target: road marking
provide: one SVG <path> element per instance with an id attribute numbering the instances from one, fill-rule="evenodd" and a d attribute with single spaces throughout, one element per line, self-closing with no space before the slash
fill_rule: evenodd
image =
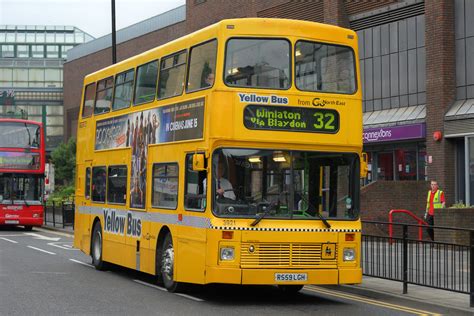
<path id="1" fill-rule="evenodd" d="M 52 252 L 51 252 L 38 248 L 31 246 L 28 245 L 27 247 L 35 250 L 43 252 L 48 254 L 55 255 L 57 254 Z"/>
<path id="2" fill-rule="evenodd" d="M 23 233 L 26 235 L 31 236 L 36 239 L 43 240 L 55 241 L 59 241 L 61 238 L 57 237 L 59 238 L 53 237 L 49 237 L 34 233 Z"/>
<path id="3" fill-rule="evenodd" d="M 82 262 L 82 261 L 77 260 L 73 259 L 69 259 L 70 261 L 86 266 L 93 268 L 94 268 L 94 266 L 90 264 Z"/>
<path id="4" fill-rule="evenodd" d="M 60 232 L 48 229 L 41 228 L 37 227 L 34 229 L 42 232 L 49 233 L 65 237 L 73 238 L 74 236 L 73 234 L 69 234 L 64 232 Z"/>
<path id="5" fill-rule="evenodd" d="M 2 237 L 0 237 L 0 239 L 13 243 L 19 243 L 16 241 L 12 240 Z"/>
<path id="6" fill-rule="evenodd" d="M 190 299 L 196 301 L 201 302 L 205 300 L 198 298 L 185 294 L 181 293 L 175 293 L 176 295 Z"/>
<path id="7" fill-rule="evenodd" d="M 17 235 L 13 234 L 14 235 L 10 234 L 6 234 L 8 235 L 0 235 L 0 237 L 24 237 L 24 235 L 22 234 L 15 234 Z"/>
<path id="8" fill-rule="evenodd" d="M 46 274 L 63 275 L 67 275 L 71 273 L 65 272 L 57 272 L 41 271 L 33 271 L 29 273 L 38 274 Z"/>
<path id="9" fill-rule="evenodd" d="M 437 316 L 442 314 L 439 314 L 423 310 L 416 309 L 404 306 L 388 303 L 366 298 L 352 294 L 342 293 L 344 292 L 330 290 L 322 288 L 315 286 L 306 286 L 304 289 L 312 292 L 321 294 L 325 294 L 338 297 L 357 301 L 387 308 L 402 311 L 419 315 L 430 315 Z"/>
<path id="10" fill-rule="evenodd" d="M 158 289 L 162 291 L 168 291 L 165 288 L 152 284 L 146 282 L 142 282 L 144 281 L 134 279 L 133 281 L 140 284 L 150 287 Z"/>
<path id="11" fill-rule="evenodd" d="M 79 249 L 76 249 L 71 246 L 73 245 L 65 244 L 62 242 L 51 242 L 53 243 L 48 243 L 48 245 L 56 247 L 61 249 L 68 250 L 74 250 L 79 251 Z"/>
<path id="12" fill-rule="evenodd" d="M 137 283 L 163 291 L 167 291 L 165 288 L 152 284 L 139 280 L 134 279 L 133 281 Z M 202 302 L 205 300 L 182 293 L 173 293 L 176 295 L 190 299 L 195 301 Z"/>

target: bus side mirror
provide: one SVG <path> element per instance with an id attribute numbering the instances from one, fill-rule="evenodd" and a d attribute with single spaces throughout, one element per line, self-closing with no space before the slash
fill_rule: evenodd
<path id="1" fill-rule="evenodd" d="M 195 171 L 204 171 L 206 170 L 205 165 L 205 155 L 201 153 L 196 153 L 193 155 L 192 170 Z"/>
<path id="2" fill-rule="evenodd" d="M 362 178 L 366 178 L 368 173 L 368 157 L 367 153 L 363 153 L 361 154 L 360 169 L 360 177 Z"/>

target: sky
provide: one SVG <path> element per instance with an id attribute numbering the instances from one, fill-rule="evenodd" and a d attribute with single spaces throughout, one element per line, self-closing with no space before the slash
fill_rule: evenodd
<path id="1" fill-rule="evenodd" d="M 0 0 L 0 25 L 63 25 L 74 26 L 97 38 L 111 33 L 111 0 Z M 119 30 L 128 26 L 170 10 L 185 4 L 185 0 L 115 0 L 116 22 L 116 29 Z"/>

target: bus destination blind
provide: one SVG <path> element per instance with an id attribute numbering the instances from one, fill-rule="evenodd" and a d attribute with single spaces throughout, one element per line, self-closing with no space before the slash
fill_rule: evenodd
<path id="1" fill-rule="evenodd" d="M 328 109 L 276 106 L 248 105 L 244 110 L 244 124 L 246 128 L 254 130 L 298 131 L 301 132 L 326 133 L 337 133 L 339 129 L 339 114 L 336 110 Z"/>

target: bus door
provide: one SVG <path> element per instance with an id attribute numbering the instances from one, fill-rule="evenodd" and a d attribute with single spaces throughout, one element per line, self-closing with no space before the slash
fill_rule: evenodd
<path id="1" fill-rule="evenodd" d="M 84 164 L 80 163 L 77 164 L 77 180 L 75 202 L 76 203 L 75 212 L 74 230 L 82 237 L 82 239 L 76 238 L 74 239 L 77 244 L 73 245 L 78 248 L 85 249 L 81 246 L 85 243 L 90 243 L 90 218 L 89 214 L 91 203 L 90 205 L 91 193 L 91 175 L 92 171 L 91 166 L 92 165 L 91 160 L 87 160 Z"/>
<path id="2" fill-rule="evenodd" d="M 205 213 L 207 206 L 206 196 L 207 184 L 209 180 L 204 164 L 204 154 L 198 153 L 203 164 L 201 168 L 193 168 L 193 154 L 186 155 L 185 170 L 185 211 L 178 210 L 183 213 L 179 215 L 178 220 L 181 218 L 183 222 L 193 223 L 193 225 L 178 225 L 178 258 L 177 262 L 178 268 L 178 273 L 177 277 L 181 280 L 185 280 L 189 282 L 203 283 L 205 279 L 204 273 L 205 269 L 206 243 L 206 237 L 207 231 L 204 224 L 208 221 Z"/>

